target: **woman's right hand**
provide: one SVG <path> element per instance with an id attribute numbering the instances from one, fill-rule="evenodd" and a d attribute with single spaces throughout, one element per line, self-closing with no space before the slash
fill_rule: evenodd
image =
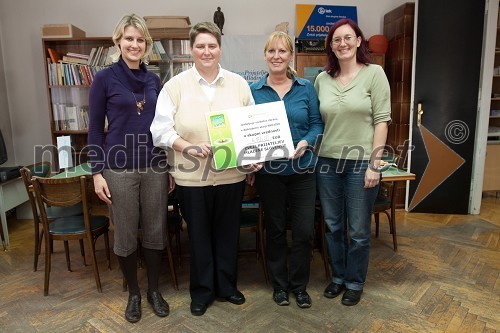
<path id="1" fill-rule="evenodd" d="M 100 172 L 99 174 L 94 174 L 93 177 L 95 192 L 99 198 L 105 202 L 109 205 L 113 204 L 112 203 L 110 199 L 111 195 L 106 181 Z"/>
<path id="2" fill-rule="evenodd" d="M 211 146 L 210 144 L 202 143 L 202 144 L 191 146 L 187 148 L 187 153 L 192 156 L 203 158 L 207 158 L 211 153 Z"/>

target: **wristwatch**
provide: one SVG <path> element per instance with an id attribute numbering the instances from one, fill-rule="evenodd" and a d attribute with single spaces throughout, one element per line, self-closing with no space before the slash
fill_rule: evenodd
<path id="1" fill-rule="evenodd" d="M 375 166 L 375 165 L 370 163 L 368 166 L 369 168 L 370 169 L 375 172 L 380 172 L 380 171 L 379 167 Z"/>

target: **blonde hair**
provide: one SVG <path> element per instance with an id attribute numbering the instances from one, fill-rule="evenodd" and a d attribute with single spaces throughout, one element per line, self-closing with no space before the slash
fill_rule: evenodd
<path id="1" fill-rule="evenodd" d="M 135 14 L 131 14 L 127 15 L 124 15 L 116 25 L 112 36 L 112 40 L 117 47 L 117 51 L 111 56 L 113 62 L 117 62 L 121 54 L 119 43 L 124 34 L 125 28 L 129 26 L 133 26 L 142 34 L 145 39 L 146 43 L 146 49 L 141 61 L 147 64 L 147 59 L 152 49 L 153 41 L 145 22 L 143 18 Z"/>
<path id="2" fill-rule="evenodd" d="M 293 54 L 294 51 L 293 48 L 294 43 L 292 41 L 290 37 L 286 32 L 280 31 L 274 31 L 274 32 L 270 34 L 265 44 L 264 49 L 264 56 L 268 50 L 274 42 L 279 41 L 284 42 L 282 43 L 286 46 L 284 47 Z M 291 79 L 293 74 L 293 76 L 297 75 L 296 71 L 289 65 L 288 64 L 287 75 Z"/>

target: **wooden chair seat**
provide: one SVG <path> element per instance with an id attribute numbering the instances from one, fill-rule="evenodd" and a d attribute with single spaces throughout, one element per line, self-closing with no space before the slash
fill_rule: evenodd
<path id="1" fill-rule="evenodd" d="M 55 219 L 49 226 L 49 233 L 53 234 L 54 236 L 58 235 L 79 234 L 83 234 L 86 232 L 86 228 L 84 222 L 80 216 L 69 216 Z M 100 229 L 105 227 L 109 223 L 109 219 L 104 216 L 89 216 L 90 224 L 90 229 L 94 232 Z"/>

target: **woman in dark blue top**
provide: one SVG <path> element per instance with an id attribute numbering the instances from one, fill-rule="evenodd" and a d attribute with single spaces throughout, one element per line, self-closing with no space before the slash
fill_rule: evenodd
<path id="1" fill-rule="evenodd" d="M 166 157 L 160 149 L 153 146 L 150 126 L 154 117 L 157 97 L 161 88 L 158 76 L 147 70 L 144 62 L 152 48 L 152 39 L 142 18 L 134 14 L 125 16 L 118 22 L 113 34 L 113 40 L 118 49 L 116 56 L 117 63 L 96 73 L 90 90 L 89 103 L 90 110 L 88 139 L 89 145 L 88 155 L 92 169 L 95 191 L 100 198 L 108 204 L 114 226 L 114 251 L 118 258 L 120 266 L 129 288 L 129 298 L 124 317 L 130 322 L 138 322 L 141 317 L 141 295 L 137 279 L 137 234 L 140 221 L 142 236 L 142 246 L 147 268 L 148 282 L 147 300 L 151 304 L 156 315 L 163 317 L 169 315 L 169 306 L 158 290 L 158 284 L 162 253 L 167 244 L 167 201 L 169 186 L 169 178 L 166 165 Z M 107 135 L 105 133 L 105 117 L 108 121 Z"/>
<path id="2" fill-rule="evenodd" d="M 266 232 L 266 250 L 268 265 L 272 275 L 273 299 L 279 305 L 289 305 L 288 291 L 295 293 L 297 305 L 302 308 L 311 307 L 311 299 L 306 290 L 309 279 L 311 254 L 313 244 L 316 185 L 314 170 L 317 159 L 312 150 L 318 137 L 323 131 L 323 123 L 319 112 L 317 95 L 313 86 L 309 81 L 295 76 L 295 72 L 290 66 L 293 56 L 293 43 L 286 33 L 277 31 L 272 33 L 265 44 L 264 53 L 269 72 L 250 87 L 256 104 L 283 100 L 287 115 L 295 150 L 292 159 L 268 161 L 256 175 L 256 185 L 263 206 Z M 287 261 L 288 246 L 286 236 L 288 219 L 292 230 L 292 247 L 288 266 Z"/>

